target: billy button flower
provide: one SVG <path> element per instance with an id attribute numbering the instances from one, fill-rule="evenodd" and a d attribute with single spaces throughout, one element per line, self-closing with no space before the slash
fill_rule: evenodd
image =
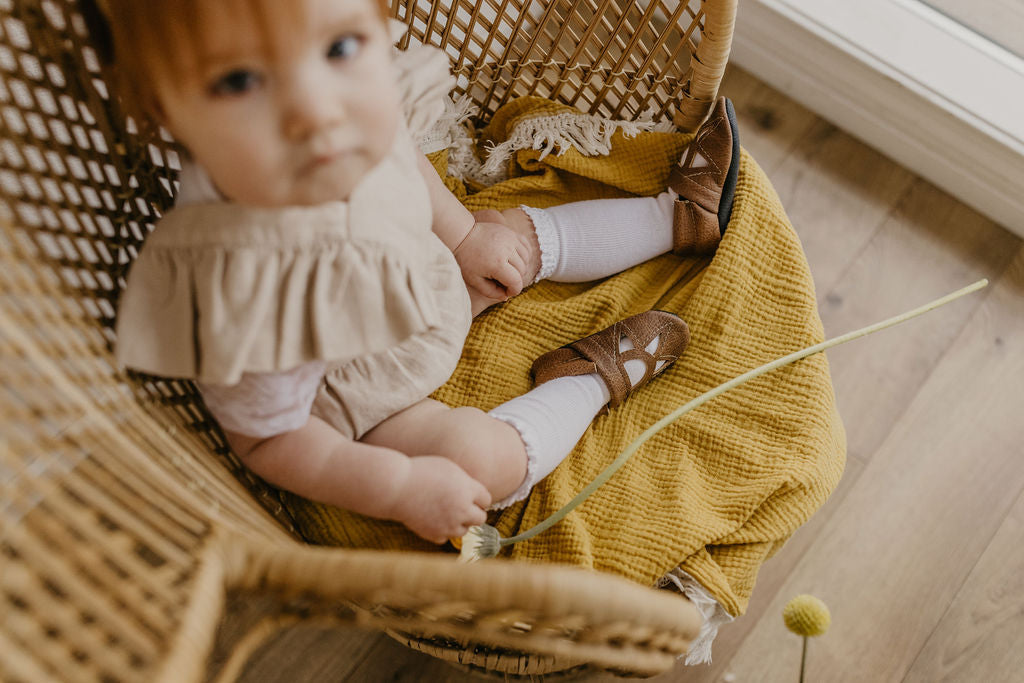
<path id="1" fill-rule="evenodd" d="M 787 629 L 796 634 L 803 637 L 803 643 L 800 674 L 800 683 L 804 682 L 808 638 L 824 634 L 829 628 L 831 621 L 831 615 L 825 603 L 810 594 L 801 594 L 791 599 L 785 606 L 783 610 L 783 619 Z"/>

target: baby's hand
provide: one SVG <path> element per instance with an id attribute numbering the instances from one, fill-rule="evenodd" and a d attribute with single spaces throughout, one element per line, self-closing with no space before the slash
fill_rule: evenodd
<path id="1" fill-rule="evenodd" d="M 491 497 L 485 486 L 471 477 L 460 467 L 450 460 L 439 456 L 418 456 L 410 459 L 410 466 L 404 481 L 400 483 L 399 499 L 393 516 L 418 535 L 434 543 L 442 543 L 450 538 L 463 536 L 471 526 L 486 523 L 486 508 L 491 504 Z"/>
<path id="2" fill-rule="evenodd" d="M 486 307 L 503 301 L 520 293 L 525 285 L 529 283 L 528 277 L 529 242 L 507 226 L 500 212 L 490 210 L 477 212 L 473 215 L 477 220 L 471 232 L 454 252 L 471 295 L 474 316 Z"/>

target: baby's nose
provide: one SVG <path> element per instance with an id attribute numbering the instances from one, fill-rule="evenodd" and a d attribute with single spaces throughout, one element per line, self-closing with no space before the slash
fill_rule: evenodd
<path id="1" fill-rule="evenodd" d="M 318 88 L 314 82 L 295 82 L 290 85 L 284 104 L 282 119 L 283 133 L 287 139 L 301 141 L 313 136 L 323 129 L 335 126 L 345 119 L 345 110 L 342 102 L 336 97 L 332 97 L 322 88 Z"/>

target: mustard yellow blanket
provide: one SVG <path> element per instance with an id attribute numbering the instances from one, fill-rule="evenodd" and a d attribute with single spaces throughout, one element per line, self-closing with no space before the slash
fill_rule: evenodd
<path id="1" fill-rule="evenodd" d="M 753 160 L 743 152 L 732 221 L 713 259 L 661 256 L 607 280 L 581 284 L 538 283 L 510 302 L 486 312 L 475 322 L 456 373 L 434 397 L 452 405 L 472 405 L 486 410 L 530 389 L 529 366 L 539 354 L 601 329 L 623 317 L 655 307 L 677 313 L 689 324 L 693 338 L 687 351 L 671 369 L 593 425 L 572 454 L 524 500 L 492 519 L 504 537 L 533 526 L 566 503 L 647 426 L 699 394 L 743 372 L 823 339 L 812 280 L 799 242 L 770 183 Z M 838 482 L 845 460 L 845 436 L 836 410 L 826 358 L 820 354 L 754 380 L 694 411 L 655 436 L 607 483 L 558 525 L 529 541 L 512 546 L 506 554 L 523 561 L 567 563 L 618 574 L 650 586 L 679 565 L 706 587 L 732 616 L 744 613 L 759 567 L 820 507 Z M 616 132 L 608 155 L 586 156 L 573 149 L 538 160 L 541 152 L 526 149 L 513 154 L 508 179 L 486 188 L 470 187 L 449 176 L 446 181 L 471 209 L 511 207 L 523 203 L 541 208 L 576 200 L 656 194 L 664 190 L 668 171 L 691 137 L 684 134 L 645 132 L 630 138 Z M 427 545 L 399 526 L 282 494 L 299 527 L 310 542 L 358 547 L 427 549 Z M 539 98 L 522 98 L 500 109 L 480 137 L 499 144 L 526 118 L 574 111 Z M 433 157 L 439 171 L 446 176 L 446 153 Z"/>

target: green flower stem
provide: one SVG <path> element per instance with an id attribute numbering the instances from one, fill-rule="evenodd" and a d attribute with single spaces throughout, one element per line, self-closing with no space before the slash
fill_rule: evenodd
<path id="1" fill-rule="evenodd" d="M 808 640 L 810 639 L 806 636 L 803 636 L 803 641 L 800 672 L 799 683 L 804 683 L 805 679 L 805 674 Z"/>
<path id="2" fill-rule="evenodd" d="M 906 321 L 949 303 L 954 300 L 987 286 L 989 280 L 983 279 L 968 286 L 905 313 L 831 339 L 784 356 L 736 377 L 706 392 L 664 417 L 647 429 L 625 448 L 619 456 L 586 487 L 563 507 L 535 526 L 518 535 L 501 539 L 500 546 L 507 546 L 536 536 L 560 521 L 572 510 L 608 480 L 647 440 L 683 415 L 725 392 L 756 377 L 814 354 Z"/>

